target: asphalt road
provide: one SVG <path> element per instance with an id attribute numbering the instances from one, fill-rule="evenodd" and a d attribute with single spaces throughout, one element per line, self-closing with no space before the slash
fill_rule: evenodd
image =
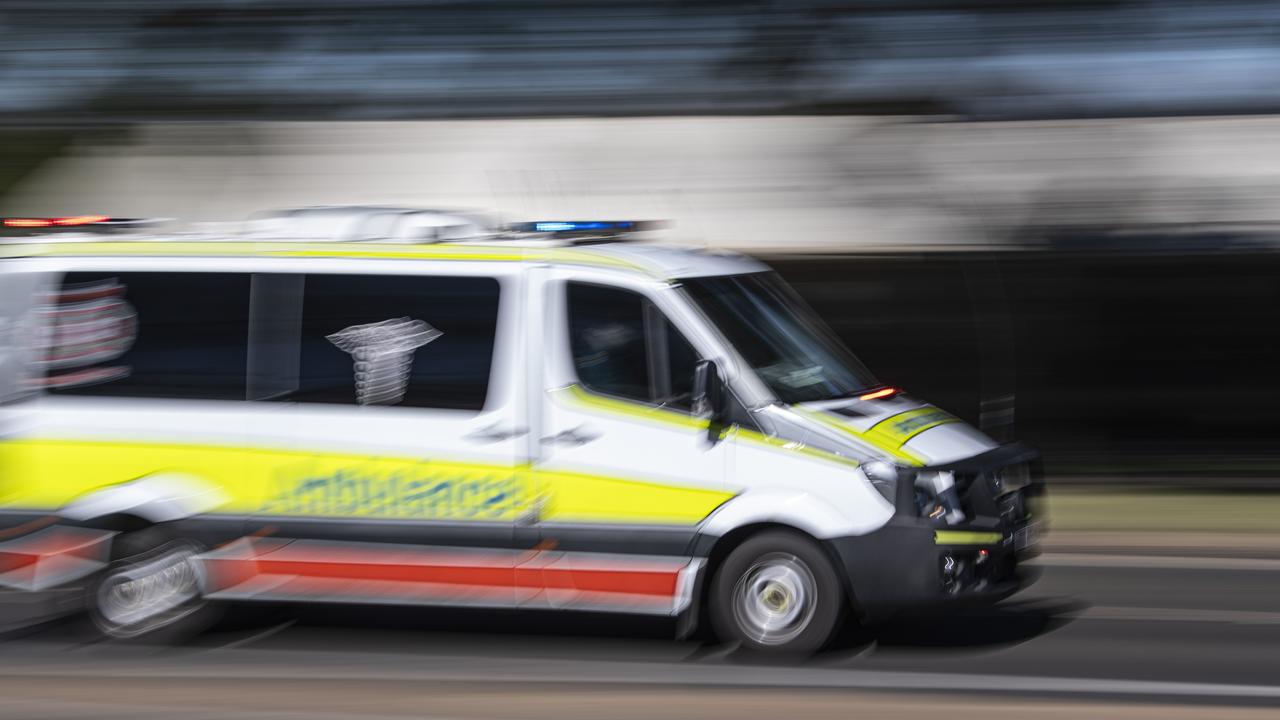
<path id="1" fill-rule="evenodd" d="M 436 611 L 379 607 L 263 608 L 250 618 L 224 623 L 178 647 L 84 642 L 74 622 L 56 623 L 0 642 L 0 716 L 29 718 L 380 717 L 735 717 L 763 712 L 789 717 L 849 716 L 848 708 L 861 708 L 859 716 L 1048 717 L 1273 717 L 1280 713 L 1280 559 L 1149 558 L 1122 555 L 1046 555 L 1044 577 L 1025 593 L 995 608 L 944 619 L 907 618 L 871 633 L 852 633 L 835 648 L 803 663 L 764 661 L 709 643 L 670 640 L 670 622 L 591 615 Z"/>

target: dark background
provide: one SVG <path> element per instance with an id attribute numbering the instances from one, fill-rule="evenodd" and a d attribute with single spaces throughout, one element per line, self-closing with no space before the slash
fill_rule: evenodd
<path id="1" fill-rule="evenodd" d="M 986 421 L 994 433 L 1011 433 L 1043 450 L 1047 470 L 1054 473 L 1221 479 L 1269 475 L 1280 459 L 1277 368 L 1280 357 L 1280 256 L 1272 252 L 1083 252 L 1042 250 L 1021 252 L 770 258 L 775 265 L 883 381 L 898 385 L 975 423 L 982 422 L 983 401 L 1015 396 L 1014 427 L 1003 427 L 1004 416 Z"/>

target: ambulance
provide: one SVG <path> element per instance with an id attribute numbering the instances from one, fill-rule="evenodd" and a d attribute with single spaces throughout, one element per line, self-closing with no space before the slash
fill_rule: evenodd
<path id="1" fill-rule="evenodd" d="M 876 379 L 775 272 L 746 256 L 640 241 L 649 227 L 628 221 L 551 221 L 492 228 L 476 215 L 404 208 L 324 206 L 274 214 L 232 234 L 166 234 L 102 216 L 4 219 L 0 266 L 0 587 L 35 592 L 78 586 L 96 631 L 115 638 L 153 636 L 193 625 L 212 608 L 243 602 L 341 603 L 536 609 L 670 616 L 682 635 L 700 628 L 749 650 L 804 654 L 825 646 L 846 622 L 875 623 L 902 611 L 935 611 L 1005 598 L 1028 582 L 1024 560 L 1036 552 L 1041 485 L 1035 452 L 1019 444 L 999 445 L 960 419 Z"/>

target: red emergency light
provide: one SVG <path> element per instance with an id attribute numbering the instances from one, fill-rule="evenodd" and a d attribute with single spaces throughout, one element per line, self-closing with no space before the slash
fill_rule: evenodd
<path id="1" fill-rule="evenodd" d="M 81 215 L 73 216 L 46 218 L 4 218 L 2 222 L 5 227 L 22 228 L 64 227 L 86 225 L 106 222 L 110 220 L 109 216 L 103 215 Z"/>

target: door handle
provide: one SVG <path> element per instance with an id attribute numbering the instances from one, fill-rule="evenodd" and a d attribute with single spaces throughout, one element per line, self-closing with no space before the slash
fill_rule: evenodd
<path id="1" fill-rule="evenodd" d="M 523 427 L 514 427 L 500 423 L 496 423 L 464 435 L 465 440 L 478 443 L 493 443 L 500 442 L 523 436 L 528 433 L 528 429 Z"/>
<path id="2" fill-rule="evenodd" d="M 589 430 L 582 426 L 578 426 L 540 439 L 543 444 L 550 445 L 564 445 L 576 447 L 584 445 L 599 438 L 600 434 Z"/>

